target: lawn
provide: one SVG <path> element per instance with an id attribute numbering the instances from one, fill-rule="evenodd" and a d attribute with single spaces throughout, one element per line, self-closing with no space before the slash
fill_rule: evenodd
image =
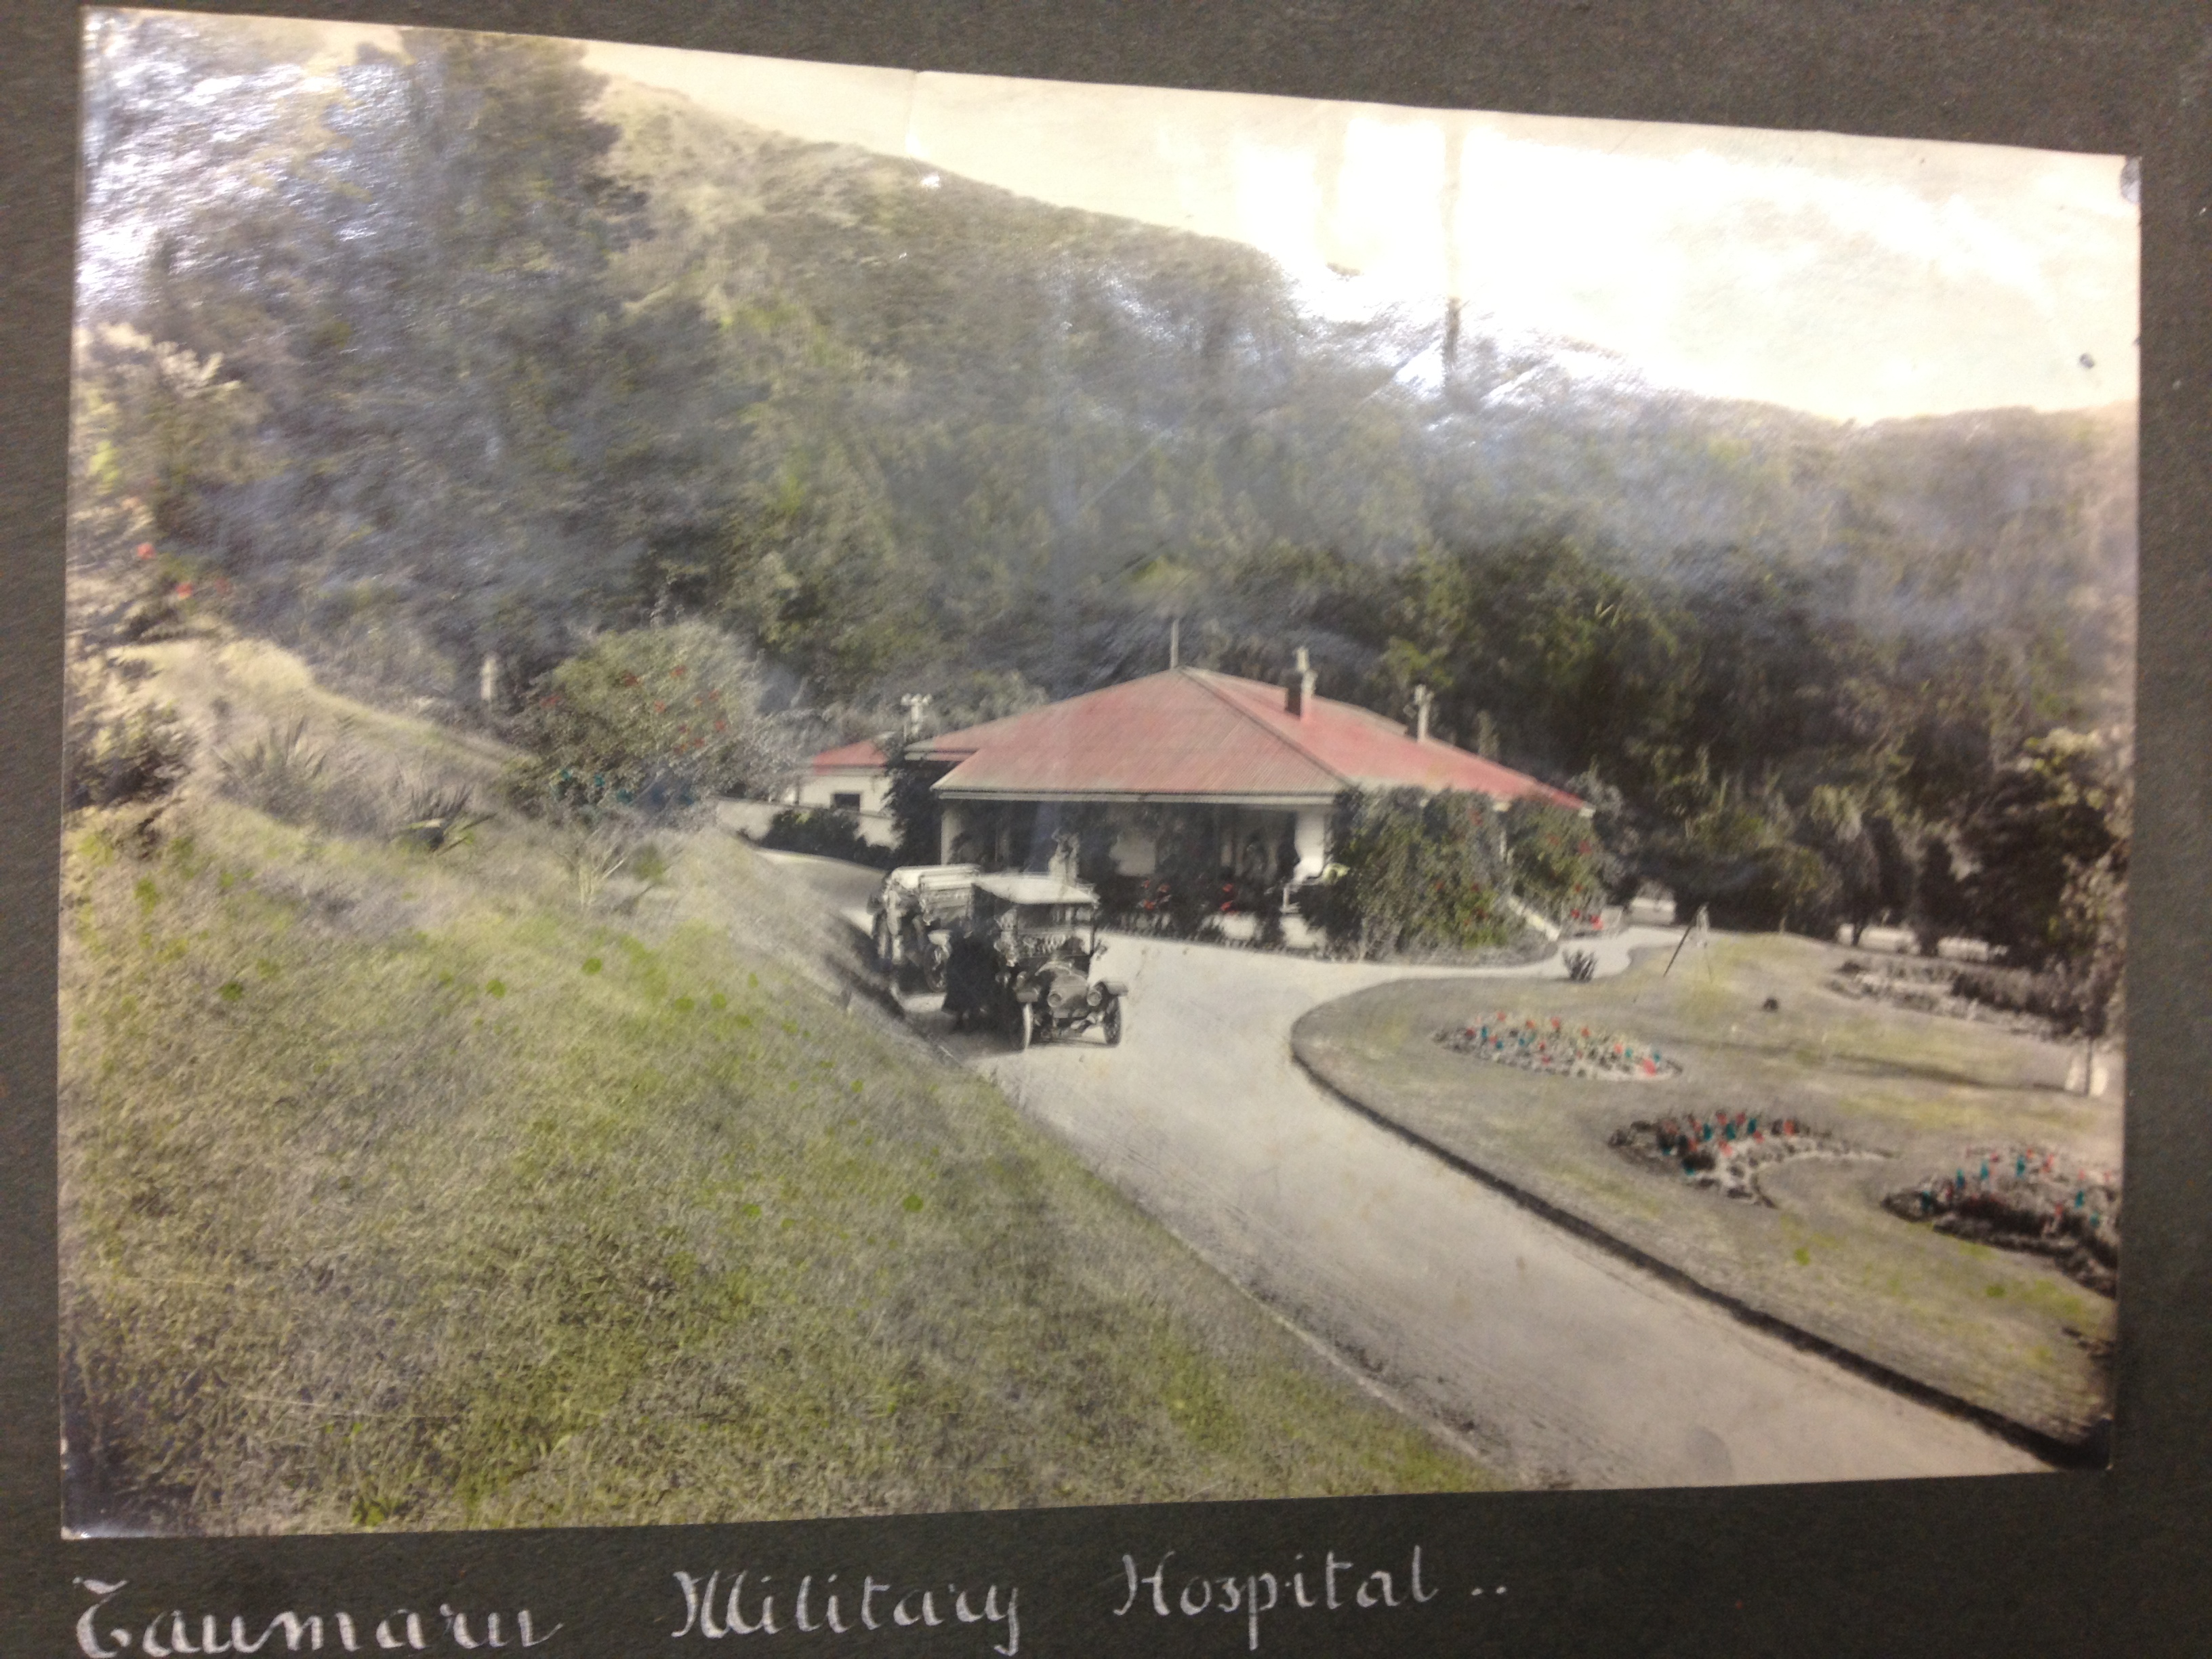
<path id="1" fill-rule="evenodd" d="M 2089 1164 L 2119 1167 L 2121 1112 L 2118 1093 L 2094 1101 L 2062 1090 L 2071 1050 L 2034 1036 L 1849 997 L 1826 987 L 1850 952 L 1787 935 L 1718 935 L 1666 972 L 1665 954 L 1643 955 L 1628 974 L 1605 982 L 1517 986 L 1439 979 L 1391 983 L 1322 1006 L 1301 1019 L 1293 1037 L 1300 1060 L 1338 1090 L 1456 1155 L 1720 1292 L 1909 1377 L 2061 1442 L 2081 1442 L 2110 1411 L 2114 1305 L 2039 1256 L 1951 1238 L 1882 1210 L 1882 1197 L 1966 1164 L 1969 1149 L 2032 1145 Z M 1782 1115 L 1876 1157 L 1800 1158 L 1759 1171 L 1765 1203 L 1729 1198 L 1607 1143 L 1632 1121 L 1741 1114 L 1768 1125 Z M 1453 1051 L 1435 1037 L 1502 1012 L 1625 1037 L 1681 1067 L 1680 1074 L 1627 1082 L 1547 1075 Z"/>
<path id="2" fill-rule="evenodd" d="M 619 878 L 588 893 L 550 830 L 506 816 L 435 855 L 361 831 L 361 797 L 397 770 L 484 786 L 500 759 L 491 746 L 331 696 L 268 649 L 195 641 L 148 651 L 154 694 L 174 696 L 217 750 L 302 714 L 334 766 L 319 785 L 353 807 L 282 820 L 216 791 L 209 756 L 150 836 L 131 811 L 74 819 L 65 846 L 61 1144 L 64 1354 L 76 1522 L 214 1533 L 642 1522 L 1481 1487 L 1492 1477 L 1351 1383 L 1017 1114 L 994 1087 L 834 991 L 820 969 L 821 922 L 738 842 L 712 830 L 659 837 L 653 884 Z"/>

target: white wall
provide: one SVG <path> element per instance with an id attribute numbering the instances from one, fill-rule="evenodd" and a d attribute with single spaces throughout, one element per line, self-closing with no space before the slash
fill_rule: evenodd
<path id="1" fill-rule="evenodd" d="M 793 805 L 805 809 L 830 809 L 836 806 L 836 795 L 858 795 L 859 829 L 865 840 L 874 845 L 887 846 L 896 844 L 898 834 L 887 810 L 890 781 L 882 770 L 810 772 L 793 791 Z"/>

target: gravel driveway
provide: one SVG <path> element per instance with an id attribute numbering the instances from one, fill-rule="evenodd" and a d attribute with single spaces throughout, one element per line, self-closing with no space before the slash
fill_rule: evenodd
<path id="1" fill-rule="evenodd" d="M 1091 1037 L 1015 1054 L 991 1036 L 955 1036 L 939 1015 L 917 1009 L 915 1024 L 989 1074 L 1030 1115 L 1051 1127 L 1097 1170 L 1216 1266 L 1413 1407 L 1456 1430 L 1486 1461 L 1529 1485 L 1595 1487 L 1944 1475 L 2034 1470 L 2040 1462 L 1973 1425 L 1904 1398 L 1752 1328 L 1559 1229 L 1354 1114 L 1324 1092 L 1292 1063 L 1288 1035 L 1297 1018 L 1319 1002 L 1419 970 L 1338 963 L 1129 936 L 1111 936 L 1104 972 L 1131 982 L 1127 1038 L 1113 1050 Z M 793 860 L 848 915 L 874 884 L 867 872 Z M 1601 972 L 1619 972 L 1635 945 L 1673 945 L 1674 933 L 1640 929 L 1600 946 Z M 1534 968 L 1469 974 L 1469 977 L 1558 977 L 1557 958 Z"/>

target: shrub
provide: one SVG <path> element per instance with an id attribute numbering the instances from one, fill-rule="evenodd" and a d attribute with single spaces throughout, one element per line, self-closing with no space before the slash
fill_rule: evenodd
<path id="1" fill-rule="evenodd" d="M 587 909 L 593 905 L 610 881 L 630 863 L 637 848 L 629 823 L 617 813 L 572 817 L 566 822 L 558 854 L 563 872 L 568 878 L 579 903 Z"/>
<path id="2" fill-rule="evenodd" d="M 70 707 L 65 722 L 64 804 L 66 810 L 112 806 L 155 800 L 172 793 L 188 773 L 192 743 L 173 709 L 147 706 L 112 712 L 106 705 L 100 682 L 89 672 L 71 674 L 69 687 Z"/>
<path id="3" fill-rule="evenodd" d="M 2081 1032 L 2090 1018 L 2088 988 L 2076 976 L 2060 970 L 2039 971 L 1985 964 L 1960 965 L 1951 975 L 1952 994 L 2002 1011 L 2023 1012 L 2051 1021 L 2060 1030 L 2069 1033 Z"/>
<path id="4" fill-rule="evenodd" d="M 607 635 L 538 681 L 519 719 L 516 737 L 532 752 L 509 774 L 508 790 L 518 805 L 538 810 L 619 806 L 654 813 L 689 806 L 718 795 L 765 793 L 789 761 L 775 724 L 759 711 L 759 678 L 750 658 L 727 636 L 704 623 L 686 622 Z"/>
<path id="5" fill-rule="evenodd" d="M 762 838 L 763 845 L 775 849 L 830 857 L 889 869 L 896 855 L 896 849 L 877 847 L 865 841 L 851 814 L 834 809 L 788 809 L 776 813 Z"/>
<path id="6" fill-rule="evenodd" d="M 1516 805 L 1504 818 L 1514 890 L 1517 897 L 1556 921 L 1601 908 L 1610 886 L 1620 876 L 1618 862 L 1608 855 L 1591 820 L 1570 809 L 1545 802 L 1526 801 Z"/>
<path id="7" fill-rule="evenodd" d="M 247 747 L 221 752 L 216 757 L 223 793 L 279 821 L 343 835 L 380 836 L 390 823 L 389 789 L 343 767 L 333 765 L 327 752 L 309 741 L 307 720 L 300 717 L 287 726 L 271 723 L 258 739 Z"/>
<path id="8" fill-rule="evenodd" d="M 945 763 L 923 757 L 917 746 L 907 745 L 889 759 L 886 808 L 899 837 L 896 851 L 902 863 L 927 864 L 938 861 L 941 838 L 941 816 L 933 785 L 949 769 Z"/>
<path id="9" fill-rule="evenodd" d="M 475 811 L 473 792 L 468 786 L 445 784 L 434 780 L 411 781 L 403 776 L 397 786 L 404 816 L 398 840 L 435 854 L 465 843 L 476 828 L 488 820 L 486 815 Z"/>
<path id="10" fill-rule="evenodd" d="M 327 763 L 326 755 L 307 742 L 307 721 L 301 718 L 284 728 L 272 724 L 260 738 L 247 748 L 222 753 L 216 757 L 224 793 L 269 816 L 289 823 L 303 823 L 312 821 Z"/>
<path id="11" fill-rule="evenodd" d="M 1503 873 L 1497 828 L 1486 806 L 1474 797 L 1450 791 L 1425 798 L 1413 789 L 1373 793 L 1352 790 L 1340 797 L 1330 824 L 1331 876 L 1305 892 L 1303 912 L 1326 932 L 1332 949 L 1362 957 L 1464 950 L 1508 943 L 1517 930 L 1501 900 Z"/>

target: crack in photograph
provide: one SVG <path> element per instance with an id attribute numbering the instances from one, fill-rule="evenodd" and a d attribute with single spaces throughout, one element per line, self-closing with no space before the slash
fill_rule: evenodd
<path id="1" fill-rule="evenodd" d="M 86 13 L 69 543 L 59 1142 L 64 1528 L 74 1536 L 600 1526 L 1354 1494 L 1803 1482 L 2104 1466 L 2118 1285 L 2136 611 L 2137 168 L 2126 156 L 964 76 L 501 34 L 100 9 Z"/>

